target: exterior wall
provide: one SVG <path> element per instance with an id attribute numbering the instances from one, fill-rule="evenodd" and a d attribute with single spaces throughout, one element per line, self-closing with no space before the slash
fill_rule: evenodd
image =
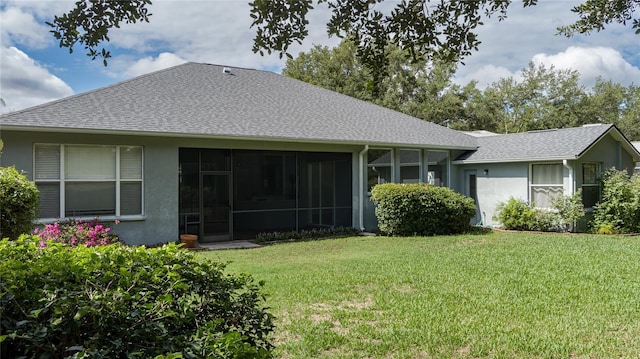
<path id="1" fill-rule="evenodd" d="M 353 154 L 353 163 L 358 164 L 358 154 L 362 147 L 342 145 L 331 145 L 258 141 L 154 137 L 61 133 L 25 132 L 3 130 L 0 135 L 4 143 L 4 149 L 0 158 L 0 166 L 14 166 L 25 173 L 29 179 L 33 181 L 33 149 L 35 143 L 120 145 L 143 146 L 144 215 L 138 218 L 122 221 L 112 229 L 121 236 L 126 243 L 135 245 L 163 243 L 176 241 L 179 235 L 178 200 L 179 191 L 178 176 L 178 156 L 180 147 L 302 151 L 335 152 L 348 152 Z M 352 203 L 354 203 L 353 219 L 354 227 L 358 222 L 358 165 L 353 165 L 352 170 Z M 100 218 L 107 223 L 117 218 Z"/>
<path id="2" fill-rule="evenodd" d="M 628 171 L 631 175 L 635 166 L 632 156 L 623 149 L 620 143 L 611 136 L 605 136 L 588 151 L 580 157 L 579 162 L 594 162 L 601 163 L 601 169 L 604 170 L 614 167 L 619 170 L 623 169 Z M 582 176 L 580 171 L 578 178 L 581 181 Z M 578 182 L 578 186 L 579 188 L 582 182 Z M 578 165 L 578 169 L 582 168 Z"/>
<path id="3" fill-rule="evenodd" d="M 511 197 L 531 202 L 529 187 L 530 162 L 520 162 L 518 163 L 508 163 L 472 164 L 456 165 L 454 172 L 457 177 L 455 182 L 457 191 L 469 196 L 468 182 L 465 178 L 471 173 L 475 173 L 477 177 L 477 200 L 478 210 L 484 226 L 500 226 L 499 221 L 493 219 L 498 203 L 507 201 Z M 563 181 L 565 194 L 573 194 L 577 189 L 581 188 L 583 179 L 582 168 L 582 163 L 599 163 L 602 171 L 614 167 L 618 169 L 625 169 L 631 174 L 634 167 L 633 157 L 623 149 L 620 143 L 611 136 L 605 136 L 578 159 L 568 161 L 563 168 Z M 537 162 L 538 163 L 563 163 L 558 160 L 553 161 Z M 486 176 L 484 170 L 488 170 Z"/>
<path id="4" fill-rule="evenodd" d="M 458 177 L 456 190 L 468 196 L 470 195 L 467 185 L 466 177 L 470 174 L 476 174 L 477 196 L 476 201 L 478 209 L 477 216 L 483 226 L 497 226 L 501 223 L 493 219 L 498 204 L 506 201 L 511 197 L 528 201 L 528 179 L 529 167 L 527 163 L 495 163 L 491 164 L 457 165 L 455 171 Z"/>

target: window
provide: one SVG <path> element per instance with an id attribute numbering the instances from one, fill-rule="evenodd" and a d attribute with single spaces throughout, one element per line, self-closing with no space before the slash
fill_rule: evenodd
<path id="1" fill-rule="evenodd" d="M 426 155 L 427 157 L 427 164 L 426 183 L 438 186 L 448 186 L 448 181 L 447 177 L 448 173 L 448 160 L 449 156 L 448 152 L 444 151 L 427 151 Z"/>
<path id="2" fill-rule="evenodd" d="M 368 184 L 368 191 L 370 192 L 375 185 L 393 182 L 392 178 L 393 170 L 393 151 L 389 149 L 370 149 L 367 154 L 368 158 L 367 176 Z"/>
<path id="3" fill-rule="evenodd" d="M 600 167 L 599 163 L 582 163 L 582 196 L 583 204 L 585 208 L 591 208 L 599 201 L 600 197 L 600 184 L 599 179 L 600 171 Z"/>
<path id="4" fill-rule="evenodd" d="M 400 183 L 416 183 L 420 182 L 421 156 L 421 150 L 402 149 L 399 151 L 400 157 Z"/>
<path id="5" fill-rule="evenodd" d="M 563 194 L 564 190 L 563 181 L 563 169 L 562 164 L 532 164 L 531 185 L 531 199 L 534 205 L 539 208 L 550 208 L 552 200 L 555 196 Z"/>
<path id="6" fill-rule="evenodd" d="M 100 216 L 142 215 L 142 152 L 142 146 L 112 146 L 36 144 L 34 151 L 34 179 L 40 192 L 40 218 Z"/>

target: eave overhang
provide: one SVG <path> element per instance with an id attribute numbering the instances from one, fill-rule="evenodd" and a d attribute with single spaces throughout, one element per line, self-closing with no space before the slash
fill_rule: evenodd
<path id="1" fill-rule="evenodd" d="M 5 131 L 39 132 L 56 133 L 86 134 L 105 135 L 130 136 L 164 137 L 171 138 L 182 138 L 228 140 L 254 141 L 278 142 L 319 144 L 334 145 L 348 145 L 361 146 L 368 145 L 374 147 L 413 148 L 447 150 L 461 150 L 465 151 L 476 150 L 478 146 L 443 145 L 389 142 L 374 142 L 362 140 L 322 139 L 311 139 L 290 137 L 260 136 L 243 136 L 232 134 L 207 134 L 187 133 L 165 132 L 149 131 L 101 129 L 73 128 L 67 128 L 38 126 L 0 125 L 0 132 Z"/>

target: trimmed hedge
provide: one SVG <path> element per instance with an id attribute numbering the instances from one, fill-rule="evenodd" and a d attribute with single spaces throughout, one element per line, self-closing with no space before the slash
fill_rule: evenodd
<path id="1" fill-rule="evenodd" d="M 157 248 L 129 247 L 117 244 L 97 247 L 78 246 L 71 247 L 51 242 L 41 247 L 38 236 L 25 236 L 16 241 L 0 240 L 0 313 L 2 317 L 0 336 L 0 357 L 53 358 L 206 358 L 261 358 L 270 357 L 271 345 L 268 335 L 273 331 L 272 317 L 266 310 L 261 292 L 262 284 L 245 275 L 225 275 L 223 264 L 197 260 L 193 254 L 172 244 Z"/>
<path id="2" fill-rule="evenodd" d="M 445 187 L 441 187 L 425 184 L 399 184 L 389 183 L 375 186 L 372 191 L 371 199 L 376 206 L 375 212 L 378 220 L 379 229 L 385 234 L 395 236 L 426 235 L 441 235 L 463 233 L 469 229 L 471 219 L 475 214 L 476 208 L 474 200 Z"/>
<path id="3" fill-rule="evenodd" d="M 33 222 L 38 218 L 39 198 L 39 192 L 35 184 L 29 181 L 24 175 L 20 173 L 13 167 L 0 167 L 0 239 L 4 238 L 17 239 L 21 234 L 30 233 L 34 228 Z"/>

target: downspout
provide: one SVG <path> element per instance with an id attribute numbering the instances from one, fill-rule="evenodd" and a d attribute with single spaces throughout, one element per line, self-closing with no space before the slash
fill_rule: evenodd
<path id="1" fill-rule="evenodd" d="M 359 204 L 359 229 L 364 232 L 364 200 L 365 196 L 364 189 L 364 173 L 365 169 L 364 162 L 364 154 L 369 150 L 369 145 L 365 145 L 364 149 L 359 153 L 359 195 L 360 199 Z"/>
<path id="2" fill-rule="evenodd" d="M 568 165 L 568 161 L 565 159 L 563 159 L 562 163 L 564 167 L 568 169 L 569 173 L 569 180 L 571 184 L 571 192 L 568 194 L 572 196 L 575 192 L 575 188 L 576 186 L 573 179 L 573 169 L 572 167 Z M 577 226 L 577 222 L 574 221 L 567 230 L 570 232 L 574 232 L 576 230 Z"/>
<path id="3" fill-rule="evenodd" d="M 564 167 L 568 169 L 569 175 L 569 181 L 571 185 L 570 191 L 569 195 L 573 195 L 575 191 L 575 184 L 573 178 L 573 168 L 570 166 L 569 165 L 567 159 L 563 159 L 562 163 Z"/>

